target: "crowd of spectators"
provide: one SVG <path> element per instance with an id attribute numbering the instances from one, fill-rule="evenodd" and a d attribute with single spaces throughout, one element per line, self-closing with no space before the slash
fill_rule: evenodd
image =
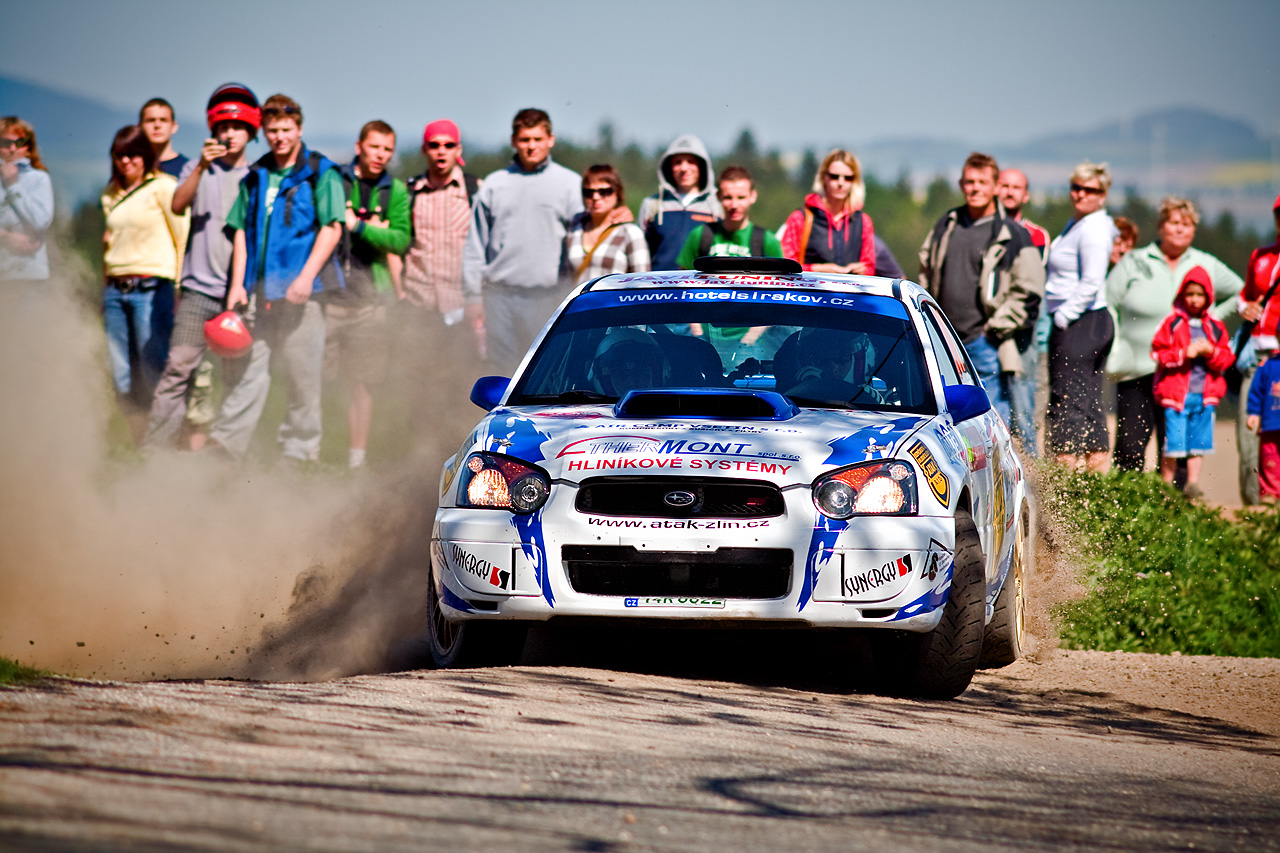
<path id="1" fill-rule="evenodd" d="M 171 104 L 153 97 L 110 143 L 111 177 L 101 197 L 104 214 L 102 312 L 112 381 L 135 440 L 146 450 L 209 447 L 236 459 L 246 456 L 275 375 L 282 381 L 287 407 L 277 437 L 284 460 L 318 460 L 322 436 L 321 395 L 324 380 L 341 380 L 347 392 L 350 467 L 363 466 L 378 391 L 393 360 L 419 376 L 455 364 L 511 373 L 548 317 L 574 286 L 602 274 L 691 267 L 698 256 L 717 255 L 789 257 L 810 271 L 904 277 L 904 271 L 875 230 L 859 159 L 839 148 L 822 158 L 809 193 L 775 233 L 750 217 L 757 196 L 751 173 L 737 165 L 715 172 L 705 145 L 694 135 L 679 136 L 658 160 L 658 190 L 631 215 L 621 177 L 611 164 L 592 165 L 581 176 L 555 162 L 552 120 L 542 109 L 523 109 L 512 119 L 511 164 L 482 179 L 465 171 L 460 128 L 448 118 L 427 123 L 421 142 L 427 170 L 404 182 L 389 173 L 398 135 L 382 120 L 361 128 L 349 163 L 336 163 L 304 145 L 302 105 L 280 93 L 260 103 L 248 86 L 219 86 L 205 107 L 210 134 L 196 160 L 171 147 L 177 124 Z M 1234 370 L 1242 376 L 1237 431 L 1241 499 L 1247 504 L 1280 498 L 1280 359 L 1268 358 L 1278 349 L 1280 242 L 1254 251 L 1244 277 L 1193 245 L 1200 214 L 1190 199 L 1164 199 L 1154 242 L 1140 247 L 1135 225 L 1106 211 L 1112 177 L 1106 165 L 1083 161 L 1067 180 L 1073 215 L 1056 237 L 1023 216 L 1031 195 L 1026 174 L 974 152 L 958 170 L 963 204 L 942 216 L 921 244 L 916 278 L 938 302 L 963 343 L 974 371 L 1025 452 L 1037 456 L 1041 438 L 1035 403 L 1040 362 L 1048 361 L 1048 404 L 1043 423 L 1044 447 L 1055 462 L 1081 470 L 1142 470 L 1153 433 L 1162 476 L 1198 496 L 1202 456 L 1212 452 L 1214 414 Z M 0 118 L 0 281 L 48 280 L 47 238 L 53 221 L 53 193 L 30 123 Z M 243 323 L 246 350 L 222 359 L 207 346 L 209 325 Z M 425 392 L 410 403 L 414 429 L 430 429 L 433 402 Z M 245 147 L 261 133 L 270 150 L 251 164 Z M 1115 386 L 1115 440 L 1108 425 L 1107 379 Z M 214 406 L 211 375 L 222 360 L 222 400 Z M 736 330 L 749 345 L 762 329 Z M 1234 339 L 1222 320 L 1244 322 Z"/>

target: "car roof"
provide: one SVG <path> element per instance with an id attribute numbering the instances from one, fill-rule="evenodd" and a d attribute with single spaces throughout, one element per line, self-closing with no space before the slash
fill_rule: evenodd
<path id="1" fill-rule="evenodd" d="M 905 301 L 903 296 L 927 293 L 919 285 L 906 280 L 871 276 L 830 274 L 807 272 L 796 274 L 756 273 L 702 273 L 690 271 L 654 271 L 656 272 L 616 273 L 593 280 L 583 287 L 582 294 L 591 291 L 666 288 L 740 287 L 782 289 L 795 289 L 885 296 Z"/>

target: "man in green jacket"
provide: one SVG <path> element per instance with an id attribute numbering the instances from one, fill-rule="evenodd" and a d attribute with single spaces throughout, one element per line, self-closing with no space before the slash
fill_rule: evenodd
<path id="1" fill-rule="evenodd" d="M 348 387 L 350 440 L 349 466 L 356 469 L 364 464 L 373 406 L 371 387 L 385 380 L 389 359 L 388 308 L 401 287 L 397 274 L 401 258 L 411 241 L 408 191 L 402 180 L 392 178 L 386 169 L 395 151 L 395 133 L 386 122 L 374 120 L 364 124 L 355 147 L 356 158 L 342 170 L 347 199 L 345 240 L 349 240 L 349 252 L 342 253 L 345 289 L 330 294 L 326 304 L 325 375 L 330 380 L 342 375 Z"/>

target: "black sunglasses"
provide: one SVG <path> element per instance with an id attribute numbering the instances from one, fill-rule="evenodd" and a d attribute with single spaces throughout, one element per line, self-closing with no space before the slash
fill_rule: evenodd
<path id="1" fill-rule="evenodd" d="M 824 175 L 828 180 L 835 181 L 845 181 L 851 183 L 855 182 L 855 176 L 850 175 L 839 174 L 828 172 Z"/>
<path id="2" fill-rule="evenodd" d="M 24 140 L 14 140 L 6 138 L 0 138 L 0 149 L 6 149 L 25 146 L 28 143 Z"/>
<path id="3" fill-rule="evenodd" d="M 279 115 L 297 115 L 301 110 L 292 106 L 285 106 L 283 107 L 270 107 L 262 110 L 261 113 L 264 117 Z"/>
<path id="4" fill-rule="evenodd" d="M 1070 191 L 1083 193 L 1089 195 L 1100 195 L 1105 194 L 1106 190 L 1096 187 L 1090 187 L 1075 183 L 1070 183 Z"/>
<path id="5" fill-rule="evenodd" d="M 428 149 L 434 150 L 442 148 L 448 150 L 452 150 L 458 147 L 458 143 L 454 142 L 445 142 L 431 141 L 427 143 Z"/>
<path id="6" fill-rule="evenodd" d="M 583 188 L 582 195 L 585 199 L 597 196 L 604 198 L 612 196 L 615 192 L 614 188 L 606 186 L 601 188 Z"/>

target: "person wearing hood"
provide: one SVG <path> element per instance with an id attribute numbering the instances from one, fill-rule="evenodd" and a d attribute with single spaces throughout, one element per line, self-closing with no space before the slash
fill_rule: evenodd
<path id="1" fill-rule="evenodd" d="M 661 158 L 658 169 L 659 192 L 643 200 L 639 212 L 639 218 L 646 237 L 654 270 L 677 269 L 676 260 L 690 232 L 698 225 L 718 221 L 724 213 L 714 191 L 715 181 L 710 158 L 702 141 L 696 135 L 686 134 L 675 139 Z"/>
<path id="2" fill-rule="evenodd" d="M 0 281 L 44 281 L 50 277 L 45 235 L 53 223 L 54 203 L 51 181 L 38 152 L 34 130 L 30 124 L 15 116 L 0 117 Z"/>
<path id="3" fill-rule="evenodd" d="M 835 148 L 823 160 L 814 179 L 813 190 L 806 198 L 802 209 L 794 211 L 787 219 L 781 243 L 784 255 L 800 263 L 806 271 L 851 274 L 875 275 L 877 249 L 871 217 L 861 209 L 866 196 L 860 163 L 853 153 Z"/>
<path id="4" fill-rule="evenodd" d="M 1213 452 L 1214 408 L 1228 388 L 1224 374 L 1235 360 L 1226 326 L 1208 311 L 1213 304 L 1214 290 L 1211 276 L 1205 268 L 1196 265 L 1183 277 L 1171 313 L 1164 319 L 1151 344 L 1151 356 L 1157 365 L 1154 380 L 1154 394 L 1163 411 L 1166 431 L 1160 467 L 1164 482 L 1173 483 L 1179 458 L 1187 458 L 1186 495 L 1193 498 L 1201 495 L 1198 483 L 1203 455 Z"/>

